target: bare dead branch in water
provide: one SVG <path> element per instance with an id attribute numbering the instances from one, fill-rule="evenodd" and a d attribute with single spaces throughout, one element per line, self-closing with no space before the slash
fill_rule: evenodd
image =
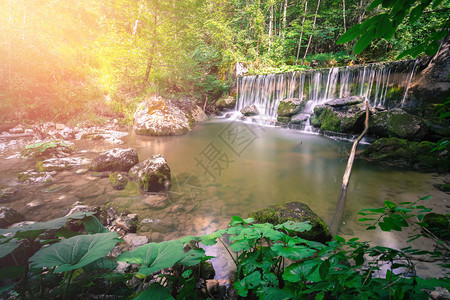
<path id="1" fill-rule="evenodd" d="M 330 225 L 330 232 L 332 236 L 336 235 L 338 231 L 344 211 L 346 202 L 347 188 L 355 156 L 356 149 L 359 142 L 364 137 L 367 132 L 369 128 L 369 103 L 366 99 L 366 110 L 365 127 L 363 131 L 354 142 L 348 160 L 346 169 L 344 174 L 343 179 L 342 185 L 339 197 L 337 203 L 334 215 Z"/>

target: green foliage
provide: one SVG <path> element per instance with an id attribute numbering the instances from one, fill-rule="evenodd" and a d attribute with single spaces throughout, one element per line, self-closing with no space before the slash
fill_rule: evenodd
<path id="1" fill-rule="evenodd" d="M 372 10 L 381 5 L 383 9 L 382 12 L 370 17 L 360 24 L 356 24 L 349 29 L 337 40 L 337 44 L 343 44 L 358 39 L 353 49 L 354 53 L 358 54 L 368 47 L 373 40 L 382 39 L 389 41 L 393 38 L 395 33 L 408 15 L 407 21 L 411 26 L 418 21 L 424 12 L 430 7 L 434 9 L 441 5 L 442 1 L 438 0 L 417 1 L 386 0 L 373 0 L 368 9 Z M 448 21 L 444 16 L 433 28 L 433 33 L 422 40 L 416 45 L 400 53 L 396 58 L 399 59 L 408 56 L 416 57 L 424 52 L 428 55 L 432 55 L 436 53 L 439 47 L 438 41 L 444 38 L 447 34 Z"/>
<path id="2" fill-rule="evenodd" d="M 40 159 L 49 156 L 57 151 L 68 152 L 75 150 L 75 146 L 67 144 L 66 142 L 59 140 L 52 140 L 54 141 L 39 142 L 34 144 L 26 145 L 24 150 L 22 151 L 21 156 L 22 158 L 29 157 L 36 159 Z"/>
<path id="3" fill-rule="evenodd" d="M 90 213 L 81 213 L 50 221 L 1 231 L 0 248 L 12 255 L 18 250 L 18 240 L 41 239 L 40 244 L 54 243 L 39 250 L 33 256 L 30 248 L 24 265 L 3 267 L 1 274 L 9 273 L 0 279 L 23 277 L 21 284 L 6 287 L 5 291 L 13 289 L 23 296 L 39 295 L 48 299 L 74 296 L 73 291 L 82 296 L 98 289 L 97 284 L 105 285 L 112 295 L 142 299 L 195 299 L 208 297 L 201 292 L 205 278 L 193 268 L 201 267 L 210 258 L 199 245 L 214 245 L 219 241 L 227 250 L 237 267 L 234 286 L 239 296 L 266 299 L 336 298 L 349 299 L 357 297 L 364 299 L 420 299 L 430 297 L 424 290 L 431 290 L 438 285 L 449 289 L 450 283 L 448 279 L 422 279 L 415 276 L 414 256 L 428 255 L 434 259 L 445 259 L 450 249 L 427 229 L 429 225 L 424 222 L 424 216 L 431 210 L 419 203 L 430 197 L 424 197 L 414 202 L 394 203 L 386 200 L 382 208 L 361 210 L 361 222 L 369 222 L 368 231 L 378 227 L 384 231 L 399 231 L 409 226 L 416 228 L 416 233 L 410 237 L 410 241 L 419 237 L 431 239 L 437 243 L 435 251 L 424 251 L 410 247 L 399 249 L 370 245 L 355 238 L 347 240 L 335 235 L 335 240 L 324 244 L 303 239 L 293 233 L 311 230 L 309 222 L 287 222 L 278 225 L 254 223 L 252 218 L 232 217 L 229 228 L 199 237 L 187 237 L 177 240 L 147 244 L 121 254 L 115 261 L 141 265 L 139 271 L 126 274 L 110 273 L 118 265 L 105 257 L 118 241 L 116 233 L 107 232 Z M 45 240 L 49 232 L 63 228 L 68 219 L 82 220 L 87 232 L 93 234 L 77 235 L 64 239 Z M 125 283 L 134 275 L 140 280 L 138 287 L 133 288 Z M 231 242 L 229 246 L 223 241 L 225 237 Z M 151 279 L 159 273 L 157 282 Z M 28 270 L 28 256 L 30 264 L 32 268 Z M 34 289 L 34 283 L 41 287 Z M 171 272 L 158 272 L 163 269 Z"/>
<path id="4" fill-rule="evenodd" d="M 119 241 L 117 233 L 111 232 L 106 233 L 100 233 L 88 235 L 81 235 L 72 237 L 41 249 L 30 258 L 30 266 L 33 268 L 39 268 L 46 267 L 46 268 L 57 267 L 54 271 L 56 273 L 71 271 L 85 266 L 106 256 Z"/>

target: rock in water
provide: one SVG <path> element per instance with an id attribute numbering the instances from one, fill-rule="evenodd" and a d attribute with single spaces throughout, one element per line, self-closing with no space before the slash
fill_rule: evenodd
<path id="1" fill-rule="evenodd" d="M 149 158 L 130 169 L 129 173 L 132 178 L 137 180 L 139 187 L 148 192 L 154 192 L 165 191 L 169 189 L 171 182 L 171 175 L 169 166 L 163 156 L 158 154 Z"/>
<path id="2" fill-rule="evenodd" d="M 245 116 L 252 116 L 259 115 L 260 113 L 256 106 L 254 105 L 250 105 L 241 109 L 240 112 Z"/>
<path id="3" fill-rule="evenodd" d="M 20 222 L 24 220 L 24 216 L 15 210 L 11 208 L 5 207 L 0 207 L 0 228 L 5 228 L 15 223 L 16 223 Z"/>
<path id="4" fill-rule="evenodd" d="M 155 208 L 158 209 L 166 207 L 170 201 L 169 194 L 167 193 L 151 193 L 142 201 L 146 204 L 151 208 Z"/>
<path id="5" fill-rule="evenodd" d="M 109 150 L 102 153 L 97 157 L 93 159 L 89 165 L 89 169 L 93 171 L 124 171 L 126 172 L 130 170 L 130 168 L 137 164 L 139 161 L 138 156 L 135 150 L 130 148 L 127 149 L 116 148 Z"/>
<path id="6" fill-rule="evenodd" d="M 304 106 L 305 102 L 302 101 L 298 98 L 289 98 L 280 101 L 277 111 L 277 115 L 279 116 L 286 117 L 291 117 L 300 111 Z"/>
<path id="7" fill-rule="evenodd" d="M 128 182 L 127 175 L 127 173 L 118 172 L 114 172 L 110 174 L 109 178 L 112 185 L 115 190 L 124 190 Z"/>
<path id="8" fill-rule="evenodd" d="M 193 102 L 189 100 L 179 101 L 170 101 L 158 96 L 159 97 L 153 97 L 141 103 L 138 107 L 134 115 L 134 131 L 138 134 L 160 136 L 185 134 L 194 126 L 197 121 L 205 121 L 207 118 L 203 111 Z"/>
<path id="9" fill-rule="evenodd" d="M 281 224 L 287 221 L 304 222 L 309 221 L 312 226 L 311 230 L 299 233 L 298 236 L 308 240 L 321 242 L 324 243 L 331 240 L 331 236 L 329 232 L 328 228 L 321 218 L 305 204 L 300 202 L 291 202 L 289 203 L 272 205 L 267 208 L 249 214 L 250 217 L 254 218 L 256 223 L 270 223 L 274 225 Z"/>

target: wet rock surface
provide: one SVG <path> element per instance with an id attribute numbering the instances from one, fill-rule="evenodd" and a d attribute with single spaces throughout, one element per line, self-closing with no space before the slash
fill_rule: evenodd
<path id="1" fill-rule="evenodd" d="M 164 136 L 167 135 L 178 135 L 187 133 L 192 129 L 196 122 L 208 120 L 206 114 L 191 100 L 178 101 L 165 99 L 159 96 L 155 96 L 146 100 L 139 105 L 134 115 L 134 123 L 133 128 L 136 133 L 142 135 Z"/>
<path id="2" fill-rule="evenodd" d="M 129 174 L 133 179 L 137 180 L 139 187 L 143 190 L 147 192 L 154 192 L 165 191 L 169 189 L 171 182 L 171 175 L 169 166 L 163 155 L 157 154 L 136 165 L 130 169 Z"/>
<path id="3" fill-rule="evenodd" d="M 241 109 L 240 112 L 245 116 L 255 116 L 260 114 L 260 113 L 258 109 L 255 105 L 250 105 Z"/>
<path id="4" fill-rule="evenodd" d="M 15 223 L 21 222 L 25 219 L 23 215 L 19 213 L 15 210 L 11 208 L 5 207 L 0 207 L 0 228 L 6 228 L 11 225 Z"/>
<path id="5" fill-rule="evenodd" d="M 331 240 L 331 236 L 326 225 L 322 219 L 304 203 L 298 202 L 289 202 L 291 203 L 280 204 L 269 206 L 269 207 L 249 214 L 249 217 L 254 218 L 256 223 L 270 223 L 274 225 L 281 224 L 287 221 L 304 222 L 309 221 L 312 226 L 311 230 L 299 233 L 298 236 L 308 240 L 321 242 L 324 243 Z"/>
<path id="6" fill-rule="evenodd" d="M 130 168 L 137 164 L 139 161 L 138 156 L 135 150 L 130 148 L 127 149 L 115 148 L 106 151 L 102 153 L 97 157 L 93 159 L 89 165 L 89 169 L 93 171 L 124 171 L 126 172 L 130 170 Z"/>

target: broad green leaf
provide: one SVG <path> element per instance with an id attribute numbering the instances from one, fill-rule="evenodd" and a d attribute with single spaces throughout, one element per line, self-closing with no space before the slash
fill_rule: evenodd
<path id="1" fill-rule="evenodd" d="M 247 251 L 251 249 L 254 243 L 254 241 L 250 241 L 247 239 L 242 239 L 230 245 L 230 247 L 233 251 L 237 252 L 242 251 L 242 250 Z"/>
<path id="2" fill-rule="evenodd" d="M 174 299 L 170 293 L 169 289 L 155 282 L 156 283 L 153 283 L 144 291 L 137 297 L 134 299 L 141 300 L 145 300 L 149 299 L 156 300 L 163 300 Z"/>
<path id="3" fill-rule="evenodd" d="M 345 239 L 337 235 L 335 235 L 334 238 L 335 240 L 341 243 L 345 243 Z"/>
<path id="4" fill-rule="evenodd" d="M 281 289 L 277 287 L 272 287 L 268 286 L 270 287 L 265 287 L 260 290 L 261 294 L 259 294 L 259 298 L 263 300 L 280 300 L 295 299 L 297 298 L 294 292 L 293 291 L 286 288 Z"/>
<path id="5" fill-rule="evenodd" d="M 241 279 L 243 280 L 237 281 L 235 282 L 234 286 L 237 291 L 238 295 L 242 297 L 246 297 L 248 295 L 248 291 L 254 288 L 259 286 L 262 282 L 261 276 L 261 272 L 256 271 Z"/>
<path id="6" fill-rule="evenodd" d="M 373 0 L 375 1 L 371 1 L 373 2 L 369 5 L 368 10 L 371 10 L 379 6 L 382 2 L 382 0 Z"/>
<path id="7" fill-rule="evenodd" d="M 412 24 L 416 22 L 421 16 L 423 12 L 424 7 L 423 6 L 419 4 L 413 9 L 412 10 L 410 14 L 409 21 Z"/>
<path id="8" fill-rule="evenodd" d="M 117 257 L 116 261 L 122 261 L 130 263 L 136 263 L 142 265 L 138 272 L 144 275 L 149 275 L 162 269 L 171 267 L 186 256 L 183 249 L 183 243 L 179 240 L 175 240 L 173 241 L 169 241 L 158 243 L 149 243 L 139 247 L 134 250 L 123 253 Z"/>
<path id="9" fill-rule="evenodd" d="M 390 201 L 386 200 L 384 202 L 385 207 L 386 207 L 390 209 L 394 209 L 396 206 L 396 204 Z"/>
<path id="10" fill-rule="evenodd" d="M 328 259 L 324 261 L 320 264 L 319 270 L 319 274 L 322 280 L 326 280 L 328 277 L 329 271 L 331 266 L 329 261 Z"/>
<path id="11" fill-rule="evenodd" d="M 272 245 L 271 249 L 277 254 L 286 258 L 293 260 L 298 260 L 306 258 L 311 256 L 315 254 L 317 251 L 304 246 L 298 246 L 294 244 L 285 246 L 281 243 L 277 243 L 273 245 Z"/>
<path id="12" fill-rule="evenodd" d="M 54 272 L 58 273 L 77 269 L 106 256 L 112 249 L 120 239 L 118 239 L 117 233 L 109 232 L 90 235 L 78 235 L 41 249 L 30 258 L 30 264 L 32 268 L 37 268 L 48 267 L 46 268 L 57 267 Z"/>
<path id="13" fill-rule="evenodd" d="M 230 226 L 233 226 L 241 224 L 245 224 L 245 223 L 244 219 L 238 216 L 233 216 L 231 221 L 230 222 Z"/>
<path id="14" fill-rule="evenodd" d="M 43 232 L 46 230 L 52 230 L 61 228 L 65 225 L 68 220 L 73 219 L 82 219 L 88 216 L 91 216 L 95 213 L 91 212 L 79 212 L 74 214 L 45 222 L 40 222 L 28 225 L 14 227 L 7 229 L 0 229 L 0 235 L 8 233 L 15 233 L 17 238 L 25 238 L 33 240 L 39 236 Z"/>
<path id="15" fill-rule="evenodd" d="M 201 236 L 199 241 L 203 244 L 208 246 L 213 245 L 214 245 L 217 243 L 217 239 L 221 237 L 224 232 L 225 234 L 225 230 L 222 230 L 218 231 L 208 235 L 205 235 Z"/>
<path id="16" fill-rule="evenodd" d="M 114 270 L 118 265 L 116 262 L 110 259 L 103 257 L 99 259 L 98 259 L 91 263 L 83 267 L 83 268 L 85 272 L 89 272 L 101 269 L 106 270 Z"/>
<path id="17" fill-rule="evenodd" d="M 9 254 L 19 247 L 19 244 L 17 243 L 17 239 L 13 238 L 14 239 L 10 239 L 6 242 L 2 242 L 0 245 L 0 258 L 7 256 Z"/>
<path id="18" fill-rule="evenodd" d="M 82 221 L 86 231 L 88 234 L 103 233 L 109 232 L 109 230 L 103 226 L 100 222 L 95 216 L 91 215 L 83 219 Z"/>
<path id="19" fill-rule="evenodd" d="M 284 280 L 294 283 L 301 281 L 304 277 L 307 280 L 314 282 L 319 282 L 321 280 L 318 268 L 317 268 L 322 261 L 320 260 L 307 260 L 307 261 L 299 263 L 292 264 L 285 268 L 285 270 L 282 276 Z"/>
<path id="20" fill-rule="evenodd" d="M 177 262 L 182 265 L 191 266 L 196 265 L 203 261 L 205 261 L 214 257 L 205 255 L 205 250 L 203 249 L 193 249 L 188 252 L 185 255 L 182 259 Z"/>
<path id="21" fill-rule="evenodd" d="M 355 39 L 361 35 L 363 33 L 361 29 L 361 25 L 360 24 L 356 24 L 350 28 L 337 40 L 336 44 L 338 45 L 346 43 Z"/>
<path id="22" fill-rule="evenodd" d="M 434 55 L 438 50 L 440 45 L 439 44 L 438 42 L 434 41 L 430 43 L 425 50 L 425 53 L 430 56 Z"/>
<path id="23" fill-rule="evenodd" d="M 182 277 L 186 279 L 190 277 L 192 275 L 193 271 L 192 269 L 188 269 L 182 273 Z"/>
<path id="24" fill-rule="evenodd" d="M 302 232 L 311 230 L 312 226 L 309 221 L 304 222 L 300 222 L 288 221 L 286 222 L 275 226 L 276 229 L 281 229 L 286 230 L 289 232 Z"/>
<path id="25" fill-rule="evenodd" d="M 357 41 L 354 48 L 353 46 L 353 51 L 355 54 L 359 54 L 360 53 L 369 46 L 370 42 L 373 40 L 375 31 L 373 28 L 362 35 L 361 36 L 358 40 L 358 43 Z"/>

